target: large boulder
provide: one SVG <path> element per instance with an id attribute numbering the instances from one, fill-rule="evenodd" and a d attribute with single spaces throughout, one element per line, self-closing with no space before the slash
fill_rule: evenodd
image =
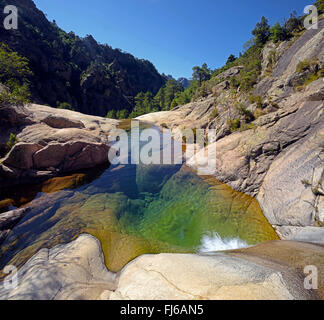
<path id="1" fill-rule="evenodd" d="M 1 105 L 0 108 L 0 124 L 2 128 L 11 127 L 19 127 L 28 125 L 32 125 L 34 122 L 32 118 L 32 112 L 25 106 L 5 105 Z"/>
<path id="2" fill-rule="evenodd" d="M 276 229 L 277 234 L 279 235 L 281 239 L 298 241 L 302 242 L 315 243 L 319 244 L 324 245 L 324 228 L 314 227 L 306 227 L 284 226 L 277 226 Z"/>
<path id="3" fill-rule="evenodd" d="M 37 144 L 20 142 L 20 143 L 16 144 L 4 160 L 3 163 L 6 166 L 27 170 L 32 168 L 33 166 L 33 155 L 38 151 L 42 149 L 42 146 Z"/>
<path id="4" fill-rule="evenodd" d="M 43 122 L 49 126 L 53 128 L 59 128 L 57 129 L 68 128 L 78 128 L 80 129 L 85 128 L 84 124 L 80 121 L 76 120 L 72 120 L 65 117 L 52 115 L 50 115 L 41 121 Z"/>
<path id="5" fill-rule="evenodd" d="M 35 169 L 40 170 L 48 168 L 56 168 L 61 171 L 66 172 L 89 168 L 105 163 L 108 163 L 108 156 L 109 148 L 107 145 L 98 143 L 91 143 L 80 141 L 78 142 L 69 142 L 64 144 L 60 143 L 52 143 L 35 153 L 33 157 Z"/>
<path id="6" fill-rule="evenodd" d="M 121 273 L 116 291 L 110 295 L 110 299 L 134 299 L 138 300 L 161 299 L 176 300 L 180 299 L 235 300 L 258 300 L 323 299 L 324 285 L 322 278 L 319 284 L 319 290 L 307 290 L 304 286 L 305 275 L 302 270 L 309 265 L 318 266 L 319 278 L 324 274 L 323 263 L 324 248 L 320 246 L 290 242 L 276 241 L 267 243 L 254 247 L 226 253 L 211 254 L 206 256 L 196 255 L 163 254 L 141 256 L 126 266 Z"/>
<path id="7" fill-rule="evenodd" d="M 60 172 L 67 172 L 91 168 L 108 162 L 108 140 L 110 133 L 118 125 L 118 121 L 104 118 L 86 115 L 68 110 L 63 110 L 39 105 L 29 104 L 21 107 L 13 106 L 0 106 L 1 123 L 3 128 L 0 134 L 0 145 L 6 145 L 10 133 L 14 133 L 19 141 L 5 157 L 0 165 L 0 185 L 5 186 L 19 182 L 29 182 L 46 179 Z"/>

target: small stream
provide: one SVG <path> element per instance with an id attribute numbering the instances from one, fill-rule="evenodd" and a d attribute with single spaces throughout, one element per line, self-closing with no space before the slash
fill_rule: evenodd
<path id="1" fill-rule="evenodd" d="M 107 267 L 112 271 L 119 271 L 130 261 L 140 255 L 145 254 L 166 252 L 171 253 L 192 253 L 202 251 L 212 251 L 237 248 L 279 238 L 264 216 L 256 200 L 221 183 L 212 177 L 198 175 L 186 165 L 113 165 L 51 179 L 43 183 L 4 190 L 0 194 L 0 210 L 4 211 L 22 206 L 29 206 L 31 210 L 12 231 L 0 248 L 0 271 L 7 263 L 20 267 L 41 248 L 51 248 L 59 244 L 70 242 L 82 233 L 87 232 L 98 238 L 101 243 Z"/>

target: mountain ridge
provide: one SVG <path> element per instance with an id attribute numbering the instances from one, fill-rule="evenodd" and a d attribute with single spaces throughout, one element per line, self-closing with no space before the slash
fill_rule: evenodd
<path id="1" fill-rule="evenodd" d="M 72 32 L 68 33 L 59 28 L 55 21 L 49 22 L 43 12 L 38 9 L 32 0 L 0 0 L 0 8 L 9 5 L 15 5 L 18 9 L 18 30 L 5 30 L 1 24 L 0 29 L 0 41 L 6 44 L 11 49 L 29 60 L 29 65 L 34 75 L 32 79 L 30 88 L 33 101 L 40 104 L 45 104 L 55 107 L 63 103 L 70 104 L 74 110 L 91 115 L 105 116 L 109 110 L 117 110 L 126 109 L 131 110 L 134 104 L 134 98 L 138 93 L 149 91 L 156 93 L 165 84 L 166 80 L 164 76 L 160 75 L 152 63 L 147 60 L 136 58 L 132 55 L 106 45 L 99 44 L 90 34 L 81 39 Z M 6 15 L 2 13 L 3 20 Z"/>

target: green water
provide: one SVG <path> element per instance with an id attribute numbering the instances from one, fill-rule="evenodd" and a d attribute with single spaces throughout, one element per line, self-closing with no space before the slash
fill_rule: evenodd
<path id="1" fill-rule="evenodd" d="M 33 198 L 28 205 L 32 209 L 26 216 L 12 231 L 0 248 L 0 269 L 9 263 L 20 267 L 41 248 L 50 248 L 58 244 L 69 242 L 83 232 L 87 232 L 97 237 L 101 242 L 107 267 L 113 271 L 117 271 L 134 258 L 144 253 L 177 252 L 196 252 L 200 245 L 202 237 L 207 232 L 216 232 L 222 237 L 237 237 L 251 244 L 279 238 L 265 218 L 256 200 L 246 195 L 235 191 L 211 177 L 201 177 L 186 166 L 178 165 L 161 166 L 126 165 L 124 166 L 112 166 L 94 175 L 76 174 L 68 177 L 56 178 L 37 186 L 37 192 L 33 192 Z M 6 198 L 11 198 L 6 193 Z"/>

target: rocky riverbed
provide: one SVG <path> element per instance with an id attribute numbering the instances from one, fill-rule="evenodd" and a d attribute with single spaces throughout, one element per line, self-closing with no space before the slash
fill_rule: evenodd
<path id="1" fill-rule="evenodd" d="M 258 117 L 247 129 L 231 132 L 228 123 L 229 118 L 241 117 L 235 105 L 248 105 L 247 110 L 253 113 L 257 108 L 257 104 L 249 103 L 249 97 L 238 91 L 234 93 L 229 84 L 230 79 L 240 72 L 241 67 L 235 67 L 219 75 L 219 84 L 213 88 L 213 93 L 206 97 L 170 111 L 153 113 L 139 117 L 140 120 L 147 121 L 169 128 L 177 135 L 185 128 L 205 128 L 216 129 L 216 134 L 213 140 L 216 145 L 217 154 L 211 154 L 216 158 L 217 164 L 216 178 L 235 189 L 256 197 L 266 217 L 283 239 L 308 239 L 323 243 L 323 229 L 317 229 L 324 224 L 324 193 L 323 189 L 324 167 L 324 84 L 323 77 L 302 88 L 296 86 L 303 82 L 307 74 L 298 72 L 297 67 L 301 61 L 318 61 L 319 67 L 324 65 L 324 20 L 321 19 L 317 30 L 307 30 L 294 42 L 282 42 L 279 47 L 270 42 L 263 50 L 262 75 L 253 91 L 253 95 L 258 96 L 262 101 L 264 115 Z M 269 57 L 271 53 L 276 57 L 275 62 L 271 67 L 271 74 L 269 75 Z M 194 160 L 187 163 L 195 168 Z M 218 117 L 212 115 L 217 110 Z M 205 148 L 215 150 L 211 146 Z"/>
<path id="2" fill-rule="evenodd" d="M 113 129 L 121 124 L 117 121 L 33 104 L 22 106 L 0 105 L 1 145 L 0 186 L 7 188 L 33 182 L 39 184 L 36 189 L 17 195 L 18 191 L 0 201 L 0 222 L 1 264 L 13 263 L 19 267 L 17 288 L 7 290 L 0 282 L 0 299 L 324 299 L 324 182 L 324 82 L 321 78 L 301 87 L 308 74 L 299 72 L 297 66 L 302 61 L 315 61 L 320 69 L 324 64 L 324 20 L 320 20 L 318 29 L 305 31 L 295 42 L 283 42 L 278 46 L 270 42 L 263 50 L 262 74 L 252 93 L 261 99 L 263 113 L 242 130 L 231 130 L 227 119 L 240 116 L 237 104 L 246 104 L 251 113 L 258 108 L 257 103 L 248 103 L 250 97 L 230 88 L 229 81 L 242 70 L 237 66 L 220 75 L 217 84 L 210 95 L 170 111 L 139 116 L 138 120 L 172 130 L 176 139 L 185 128 L 216 128 L 216 134 L 206 150 L 212 150 L 215 143 L 217 168 L 214 177 L 199 177 L 195 171 L 195 162 L 191 160 L 170 174 L 160 171 L 158 176 L 169 178 L 162 181 L 153 179 L 149 168 L 126 169 L 121 167 L 104 168 L 92 178 L 80 171 L 108 164 L 108 139 Z M 204 231 L 217 231 L 222 237 L 239 236 L 249 248 L 231 251 L 202 253 L 194 249 Z M 307 266 L 315 267 L 318 273 L 318 290 L 307 289 L 305 282 Z M 8 153 L 2 151 L 13 133 L 17 141 Z M 269 75 L 269 55 L 276 56 Z M 213 226 L 214 230 L 206 230 L 206 226 Z"/>

